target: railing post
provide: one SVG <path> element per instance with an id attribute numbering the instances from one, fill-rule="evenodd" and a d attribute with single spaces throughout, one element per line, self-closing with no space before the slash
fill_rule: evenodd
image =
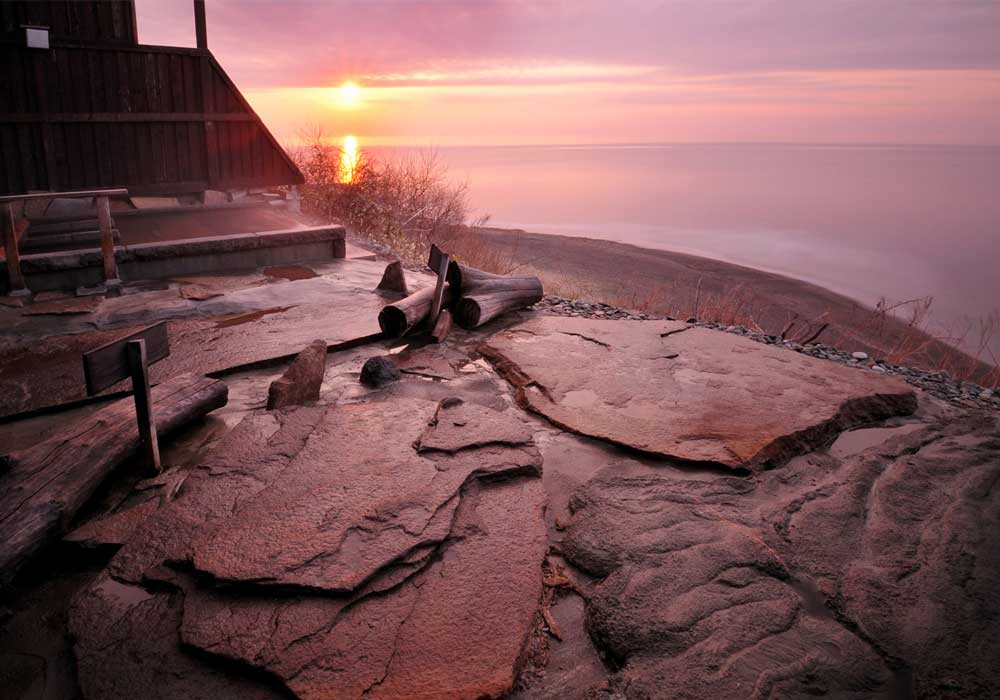
<path id="1" fill-rule="evenodd" d="M 3 236 L 9 285 L 9 293 L 13 296 L 27 296 L 31 294 L 25 284 L 21 269 L 16 227 L 13 210 L 13 203 L 3 203 L 2 220 Z"/>
<path id="2" fill-rule="evenodd" d="M 96 205 L 100 231 L 105 284 L 108 288 L 121 286 L 115 255 L 112 222 L 110 211 L 109 198 L 105 195 L 96 197 Z"/>

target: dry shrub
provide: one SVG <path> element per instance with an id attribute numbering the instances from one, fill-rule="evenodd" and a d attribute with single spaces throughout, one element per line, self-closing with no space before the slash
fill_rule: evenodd
<path id="1" fill-rule="evenodd" d="M 435 150 L 419 150 L 392 157 L 373 158 L 362 153 L 354 165 L 349 182 L 344 182 L 341 148 L 328 144 L 319 131 L 306 140 L 307 145 L 291 151 L 306 179 L 302 192 L 302 205 L 305 212 L 327 219 L 339 220 L 361 236 L 386 246 L 407 263 L 421 266 L 427 259 L 432 242 L 471 266 L 502 274 L 508 274 L 516 270 L 516 254 L 502 252 L 487 245 L 475 228 L 486 223 L 487 217 L 472 221 L 468 203 L 468 185 L 451 181 L 446 166 Z"/>

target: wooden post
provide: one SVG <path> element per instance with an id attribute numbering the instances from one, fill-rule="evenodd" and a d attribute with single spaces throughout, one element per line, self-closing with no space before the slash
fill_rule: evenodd
<path id="1" fill-rule="evenodd" d="M 126 349 L 131 375 L 135 402 L 138 431 L 142 450 L 146 457 L 147 462 L 156 472 L 160 472 L 161 466 L 156 427 L 153 411 L 153 406 L 149 382 L 145 339 L 129 340 L 126 345 Z"/>
<path id="2" fill-rule="evenodd" d="M 436 323 L 441 309 L 444 290 L 448 275 L 450 260 L 450 255 L 446 253 L 440 253 L 439 266 L 437 270 L 437 279 L 433 298 L 429 314 L 428 321 L 429 325 L 433 327 Z"/>
<path id="3" fill-rule="evenodd" d="M 108 196 L 97 196 L 96 201 L 98 218 L 101 237 L 101 246 L 103 261 L 105 285 L 109 287 L 118 287 L 121 283 L 119 277 L 114 247 L 113 230 Z"/>
<path id="4" fill-rule="evenodd" d="M 3 228 L 4 243 L 9 284 L 9 294 L 19 296 L 25 296 L 30 294 L 25 284 L 21 269 L 16 227 L 13 211 L 13 204 L 8 202 L 3 204 L 2 216 L 3 220 L 0 224 Z"/>
<path id="5" fill-rule="evenodd" d="M 205 0 L 194 0 L 194 11 L 196 34 L 196 45 L 198 49 L 207 50 L 207 27 L 205 9 Z"/>

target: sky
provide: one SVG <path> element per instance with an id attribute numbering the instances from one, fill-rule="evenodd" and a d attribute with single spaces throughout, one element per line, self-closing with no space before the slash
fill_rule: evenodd
<path id="1" fill-rule="evenodd" d="M 588 144 L 678 142 L 883 143 L 914 144 L 1000 144 L 1000 1 L 850 0 L 686 0 L 629 2 L 490 0 L 455 2 L 272 0 L 207 0 L 208 46 L 278 139 L 288 144 L 319 131 L 336 140 L 349 133 L 368 145 Z M 193 9 L 189 0 L 136 0 L 140 42 L 150 44 L 194 46 Z"/>

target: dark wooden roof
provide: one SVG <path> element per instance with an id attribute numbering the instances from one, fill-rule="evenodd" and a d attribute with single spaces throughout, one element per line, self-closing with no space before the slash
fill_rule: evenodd
<path id="1" fill-rule="evenodd" d="M 131 2 L 16 2 L 1 0 L 0 83 L 0 194 L 15 194 L 29 191 L 125 187 L 133 194 L 174 194 L 212 189 L 231 189 L 302 183 L 302 175 L 208 50 L 135 44 L 134 8 Z M 49 50 L 25 48 L 20 23 L 44 24 L 47 20 L 52 28 Z"/>

